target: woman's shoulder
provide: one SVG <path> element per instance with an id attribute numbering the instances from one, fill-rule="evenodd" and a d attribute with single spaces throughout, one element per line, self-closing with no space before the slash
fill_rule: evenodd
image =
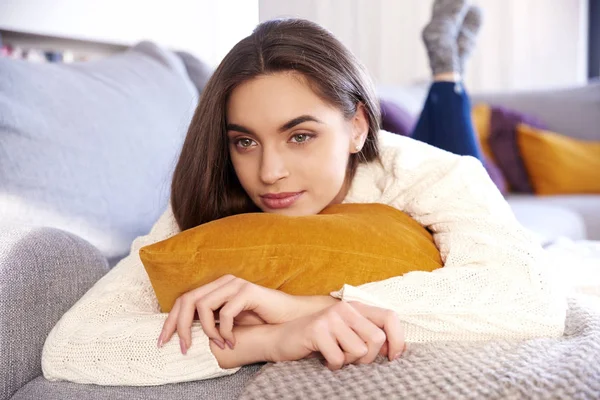
<path id="1" fill-rule="evenodd" d="M 428 144 L 408 137 L 381 130 L 378 134 L 378 138 L 380 154 L 380 160 L 379 167 L 388 172 L 396 171 L 411 170 L 424 167 L 426 164 L 428 169 L 437 165 L 447 165 L 448 162 L 453 162 L 461 157 Z"/>
<path id="2" fill-rule="evenodd" d="M 152 244 L 169 238 L 181 232 L 178 224 L 175 218 L 170 201 L 169 202 L 164 211 L 152 227 L 149 233 L 136 239 L 139 243 L 140 246 Z"/>
<path id="3" fill-rule="evenodd" d="M 171 236 L 181 232 L 178 224 L 175 218 L 172 207 L 171 202 L 169 201 L 164 211 L 159 218 L 150 232 L 157 231 L 161 234 Z"/>
<path id="4" fill-rule="evenodd" d="M 368 163 L 360 163 L 354 176 L 350 191 L 344 202 L 381 202 L 387 204 L 389 199 L 397 197 L 397 195 L 421 176 L 437 169 L 434 164 L 449 156 L 455 158 L 456 156 L 422 142 L 417 141 L 411 138 L 381 130 L 377 135 L 379 151 L 379 159 Z"/>

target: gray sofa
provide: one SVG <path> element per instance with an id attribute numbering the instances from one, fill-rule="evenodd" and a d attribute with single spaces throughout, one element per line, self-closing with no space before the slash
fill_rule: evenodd
<path id="1" fill-rule="evenodd" d="M 249 366 L 231 376 L 211 380 L 155 387 L 110 387 L 46 381 L 41 372 L 41 352 L 46 336 L 64 313 L 101 277 L 128 252 L 134 238 L 147 233 L 167 205 L 170 177 L 201 89 L 206 82 L 210 68 L 188 54 L 169 52 L 145 41 L 122 54 L 99 61 L 70 65 L 36 64 L 0 58 L 0 360 L 0 399 L 234 399 L 238 397 L 246 381 L 261 365 Z"/>
<path id="2" fill-rule="evenodd" d="M 600 142 L 600 81 L 595 81 L 579 87 L 523 93 L 513 93 L 482 95 L 475 95 L 473 101 L 503 106 L 535 116 L 545 123 L 549 130 L 568 135 L 574 138 Z M 581 239 L 600 240 L 600 194 L 539 196 L 514 194 L 506 197 L 519 221 L 534 232 L 543 243 L 549 243 L 561 236 L 576 240 Z M 600 181 L 600 171 L 596 172 Z"/>
<path id="3" fill-rule="evenodd" d="M 531 115 L 544 122 L 549 130 L 584 140 L 600 141 L 600 81 L 596 80 L 587 84 L 576 87 L 525 92 L 485 93 L 472 95 L 472 104 L 482 103 L 501 106 Z M 560 237 L 566 237 L 575 240 L 600 240 L 600 194 L 538 196 L 523 194 L 508 194 L 506 198 L 519 221 L 536 235 L 542 244 L 548 244 Z M 379 95 L 401 105 L 412 113 L 418 113 L 424 101 L 427 91 L 428 84 L 418 84 L 405 87 L 379 87 Z M 597 177 L 600 181 L 600 170 Z"/>
<path id="4" fill-rule="evenodd" d="M 41 374 L 40 355 L 45 338 L 60 317 L 113 265 L 127 253 L 134 237 L 147 233 L 167 204 L 169 178 L 197 99 L 209 69 L 188 55 L 172 53 L 148 43 L 142 43 L 124 54 L 101 61 L 72 66 L 42 65 L 0 59 L 0 360 L 0 399 L 161 399 L 236 398 L 249 378 L 259 370 L 261 364 L 245 367 L 234 375 L 211 380 L 153 387 L 111 387 L 47 381 Z M 600 202 L 597 196 L 575 198 L 509 198 L 524 223 L 547 237 L 562 235 L 600 239 Z M 572 92 L 556 92 L 558 97 L 551 103 L 540 103 L 552 97 L 545 93 L 497 98 L 502 101 L 525 101 L 524 105 L 539 106 L 540 118 L 545 106 L 555 118 L 549 127 L 568 133 L 569 121 L 556 114 L 557 103 L 564 107 L 564 96 Z M 573 135 L 587 135 L 599 125 L 598 92 L 594 91 L 588 107 L 574 105 L 564 118 L 571 118 L 581 130 L 572 131 Z"/>

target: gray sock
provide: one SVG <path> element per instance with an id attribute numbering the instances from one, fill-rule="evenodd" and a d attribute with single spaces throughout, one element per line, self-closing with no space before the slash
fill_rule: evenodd
<path id="1" fill-rule="evenodd" d="M 476 6 L 471 6 L 465 16 L 461 27 L 460 28 L 457 39 L 457 44 L 459 63 L 460 68 L 459 72 L 463 75 L 466 60 L 468 59 L 474 48 L 476 43 L 476 39 L 481 27 L 483 19 L 483 14 L 481 9 Z"/>
<path id="2" fill-rule="evenodd" d="M 433 6 L 431 20 L 425 27 L 422 32 L 422 38 L 426 47 L 431 68 L 434 75 L 442 73 L 453 72 L 460 72 L 460 66 L 457 47 L 457 37 L 464 18 L 468 10 L 469 5 L 467 0 L 435 0 Z"/>

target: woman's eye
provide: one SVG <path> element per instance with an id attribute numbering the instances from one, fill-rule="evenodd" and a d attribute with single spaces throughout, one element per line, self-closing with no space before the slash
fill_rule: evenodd
<path id="1" fill-rule="evenodd" d="M 253 142 L 253 140 L 246 138 L 242 138 L 237 141 L 237 145 L 240 147 L 244 148 L 248 148 L 252 146 Z"/>
<path id="2" fill-rule="evenodd" d="M 297 134 L 292 137 L 293 142 L 298 143 L 303 143 L 309 140 L 310 139 L 310 135 L 306 134 Z"/>

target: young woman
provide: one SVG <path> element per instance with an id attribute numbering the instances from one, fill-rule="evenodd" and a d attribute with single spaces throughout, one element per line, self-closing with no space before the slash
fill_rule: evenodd
<path id="1" fill-rule="evenodd" d="M 526 338 L 563 335 L 566 302 L 554 293 L 543 273 L 542 250 L 521 227 L 477 158 L 457 155 L 413 139 L 379 131 L 379 107 L 371 82 L 352 54 L 327 31 L 303 19 L 265 22 L 233 48 L 217 68 L 206 87 L 189 128 L 173 178 L 171 203 L 147 236 L 135 239 L 130 255 L 109 272 L 61 319 L 46 341 L 41 362 L 46 379 L 110 385 L 152 385 L 209 378 L 234 373 L 243 365 L 261 361 L 295 360 L 320 354 L 333 370 L 350 363 L 370 363 L 379 353 L 393 360 L 401 355 L 406 343 L 446 340 L 482 341 L 497 338 Z M 433 272 L 416 272 L 356 287 L 347 285 L 328 296 L 292 296 L 228 276 L 180 296 L 170 314 L 161 314 L 150 283 L 138 256 L 140 247 L 166 239 L 183 230 L 230 215 L 259 211 L 294 216 L 316 214 L 332 203 L 384 203 L 404 211 L 432 232 L 445 266 Z M 433 24 L 424 34 L 436 80 L 455 88 L 460 78 L 456 39 L 469 8 L 465 0 L 437 0 L 434 7 Z M 449 140 L 474 140 L 466 114 L 452 115 L 465 123 L 465 131 L 442 130 L 444 123 L 432 125 L 429 134 Z M 427 121 L 435 120 L 435 114 L 426 108 Z M 201 324 L 192 322 L 196 311 Z"/>

